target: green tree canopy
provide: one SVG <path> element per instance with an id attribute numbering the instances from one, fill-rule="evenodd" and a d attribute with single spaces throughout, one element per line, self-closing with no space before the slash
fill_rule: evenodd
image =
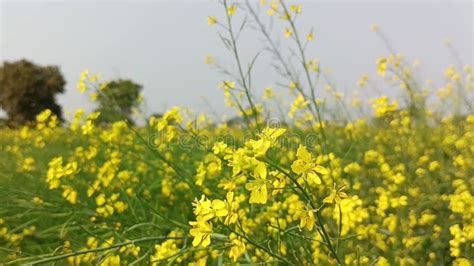
<path id="1" fill-rule="evenodd" d="M 108 83 L 98 96 L 98 101 L 99 105 L 97 109 L 101 114 L 98 120 L 103 123 L 109 123 L 126 119 L 130 122 L 132 122 L 131 116 L 133 107 L 138 106 L 140 93 L 142 89 L 141 85 L 137 84 L 130 80 L 118 79 L 119 80 L 114 80 Z"/>
<path id="2" fill-rule="evenodd" d="M 58 67 L 56 66 L 39 66 L 25 59 L 13 62 L 4 62 L 0 69 L 0 107 L 7 113 L 9 122 L 13 124 L 23 124 L 30 121 L 34 121 L 37 114 L 46 109 L 50 109 L 62 121 L 62 111 L 61 106 L 56 103 L 55 95 L 64 92 L 64 87 L 66 83 Z"/>

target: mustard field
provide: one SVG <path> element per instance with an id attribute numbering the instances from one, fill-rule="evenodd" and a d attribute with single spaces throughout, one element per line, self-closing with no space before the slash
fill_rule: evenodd
<path id="1" fill-rule="evenodd" d="M 208 25 L 219 30 L 234 71 L 223 71 L 223 80 L 218 89 L 230 111 L 238 115 L 231 123 L 207 114 L 196 113 L 185 107 L 172 107 L 161 115 L 148 116 L 144 125 L 123 120 L 108 124 L 98 123 L 99 113 L 79 109 L 69 121 L 62 122 L 48 109 L 36 116 L 36 123 L 0 130 L 0 262 L 6 265 L 36 264 L 53 265 L 393 265 L 472 265 L 474 261 L 474 118 L 472 99 L 474 88 L 474 73 L 469 65 L 454 65 L 445 67 L 443 84 L 428 86 L 416 77 L 416 68 L 409 59 L 390 50 L 374 63 L 374 73 L 363 74 L 351 95 L 345 95 L 332 83 L 318 60 L 307 54 L 306 47 L 318 43 L 312 31 L 299 31 L 296 17 L 304 15 L 304 6 L 275 1 L 252 3 L 223 1 L 223 12 L 207 18 Z M 252 84 L 252 58 L 241 58 L 238 37 L 244 17 L 248 17 L 261 34 L 281 73 L 280 84 L 265 88 L 258 95 Z M 107 82 L 94 73 L 84 71 L 77 88 L 93 100 L 107 89 Z M 294 47 L 291 64 L 273 36 Z M 283 27 L 281 32 L 271 32 L 262 21 L 270 18 Z M 205 60 L 209 66 L 222 71 L 222 65 L 211 55 Z M 357 93 L 377 88 L 372 97 L 364 98 Z M 381 29 L 373 24 L 374 33 L 383 37 Z"/>

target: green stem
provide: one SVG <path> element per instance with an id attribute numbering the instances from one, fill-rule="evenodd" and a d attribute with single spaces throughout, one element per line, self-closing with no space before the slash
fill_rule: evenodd
<path id="1" fill-rule="evenodd" d="M 301 193 L 297 194 L 302 194 L 308 201 L 312 209 L 317 210 L 316 204 L 314 202 L 311 197 L 308 193 L 297 181 L 291 174 L 284 170 L 280 167 L 269 160 L 265 160 L 266 163 L 273 167 L 287 176 L 296 186 Z M 323 219 L 319 211 L 316 211 L 317 218 L 317 222 L 320 228 L 321 228 L 321 233 L 320 231 L 321 236 L 326 243 L 328 248 L 337 261 L 340 265 L 345 265 L 339 257 L 331 242 L 331 239 L 329 235 L 324 227 L 324 224 Z"/>
<path id="2" fill-rule="evenodd" d="M 246 97 L 249 102 L 250 105 L 252 110 L 257 129 L 260 131 L 260 127 L 258 119 L 257 111 L 250 94 L 250 89 L 248 85 L 247 84 L 245 76 L 242 67 L 239 54 L 238 52 L 237 45 L 231 21 L 231 15 L 228 14 L 228 7 L 227 0 L 224 0 L 223 4 L 225 9 L 228 27 L 229 34 L 231 39 L 232 46 L 232 50 L 235 58 L 239 73 L 242 84 L 244 88 Z"/>
<path id="3" fill-rule="evenodd" d="M 327 153 L 328 149 L 328 144 L 327 140 L 322 121 L 321 113 L 318 105 L 316 101 L 315 93 L 315 89 L 308 69 L 306 61 L 306 57 L 303 46 L 298 35 L 298 31 L 297 30 L 293 19 L 289 15 L 290 14 L 283 0 L 280 1 L 284 10 L 285 14 L 288 14 L 288 20 L 291 28 L 294 34 L 294 38 L 296 42 L 300 54 L 303 67 L 310 89 L 311 93 L 312 102 L 316 111 L 317 116 L 321 130 L 321 135 L 323 139 L 325 152 Z"/>
<path id="4" fill-rule="evenodd" d="M 112 245 L 108 247 L 102 247 L 98 248 L 79 251 L 69 253 L 51 257 L 32 262 L 30 265 L 37 265 L 60 260 L 79 255 L 90 253 L 95 253 L 112 249 L 119 248 L 124 246 L 133 245 L 142 242 L 173 239 L 186 239 L 189 237 L 174 237 L 161 236 L 157 237 L 146 237 L 125 242 Z"/>

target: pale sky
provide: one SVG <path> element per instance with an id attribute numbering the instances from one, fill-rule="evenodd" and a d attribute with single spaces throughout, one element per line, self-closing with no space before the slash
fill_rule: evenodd
<path id="1" fill-rule="evenodd" d="M 80 73 L 84 69 L 101 73 L 104 78 L 129 78 L 143 85 L 150 112 L 162 112 L 165 108 L 177 105 L 190 107 L 198 112 L 207 112 L 210 104 L 217 113 L 226 113 L 222 91 L 218 89 L 218 83 L 227 78 L 204 64 L 206 54 L 212 54 L 227 65 L 232 66 L 232 59 L 223 46 L 217 34 L 218 28 L 208 26 L 205 19 L 209 15 L 215 15 L 222 20 L 222 7 L 213 0 L 185 1 L 0 1 L 1 15 L 0 19 L 1 27 L 0 37 L 1 59 L 10 61 L 25 58 L 42 65 L 59 65 L 67 81 L 66 93 L 57 97 L 66 115 L 80 107 L 91 108 L 86 96 L 80 94 L 75 87 Z M 319 58 L 324 66 L 332 69 L 332 76 L 339 89 L 350 93 L 362 73 L 375 73 L 375 62 L 377 58 L 388 54 L 382 42 L 370 29 L 371 23 L 377 23 L 392 42 L 393 46 L 411 60 L 418 58 L 422 63 L 422 78 L 431 78 L 441 86 L 443 70 L 456 61 L 442 43 L 445 38 L 451 39 L 464 63 L 473 64 L 473 5 L 471 1 L 346 1 L 303 1 L 303 12 L 297 23 L 306 31 L 314 26 L 316 39 L 309 50 L 311 58 Z M 277 81 L 265 56 L 257 62 L 254 75 L 254 87 L 259 91 Z M 240 46 L 244 60 L 248 61 L 261 47 L 259 35 L 250 29 L 243 33 Z M 201 97 L 206 98 L 209 105 L 205 104 Z"/>

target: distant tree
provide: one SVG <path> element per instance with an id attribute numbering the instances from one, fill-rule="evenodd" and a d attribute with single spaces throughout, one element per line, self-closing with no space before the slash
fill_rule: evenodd
<path id="1" fill-rule="evenodd" d="M 131 115 L 133 107 L 139 106 L 139 96 L 142 89 L 141 85 L 137 84 L 130 80 L 117 79 L 107 83 L 107 84 L 98 96 L 98 101 L 99 105 L 97 109 L 101 114 L 98 120 L 103 123 L 110 123 L 125 119 L 132 123 Z"/>
<path id="2" fill-rule="evenodd" d="M 245 125 L 245 121 L 244 117 L 238 116 L 234 116 L 226 121 L 227 126 L 231 127 L 235 127 Z"/>
<path id="3" fill-rule="evenodd" d="M 163 114 L 161 113 L 154 113 L 148 116 L 148 120 L 152 118 L 153 117 L 156 119 L 162 118 L 163 116 Z"/>
<path id="4" fill-rule="evenodd" d="M 23 59 L 15 62 L 4 62 L 0 69 L 0 107 L 7 113 L 9 123 L 14 124 L 23 124 L 30 121 L 34 121 L 37 114 L 46 109 L 50 109 L 62 121 L 62 113 L 61 106 L 56 103 L 55 95 L 64 92 L 64 87 L 66 83 L 58 67 L 56 66 L 39 66 L 29 61 Z"/>
<path id="5" fill-rule="evenodd" d="M 0 128 L 7 126 L 8 122 L 8 120 L 4 118 L 0 118 Z"/>

